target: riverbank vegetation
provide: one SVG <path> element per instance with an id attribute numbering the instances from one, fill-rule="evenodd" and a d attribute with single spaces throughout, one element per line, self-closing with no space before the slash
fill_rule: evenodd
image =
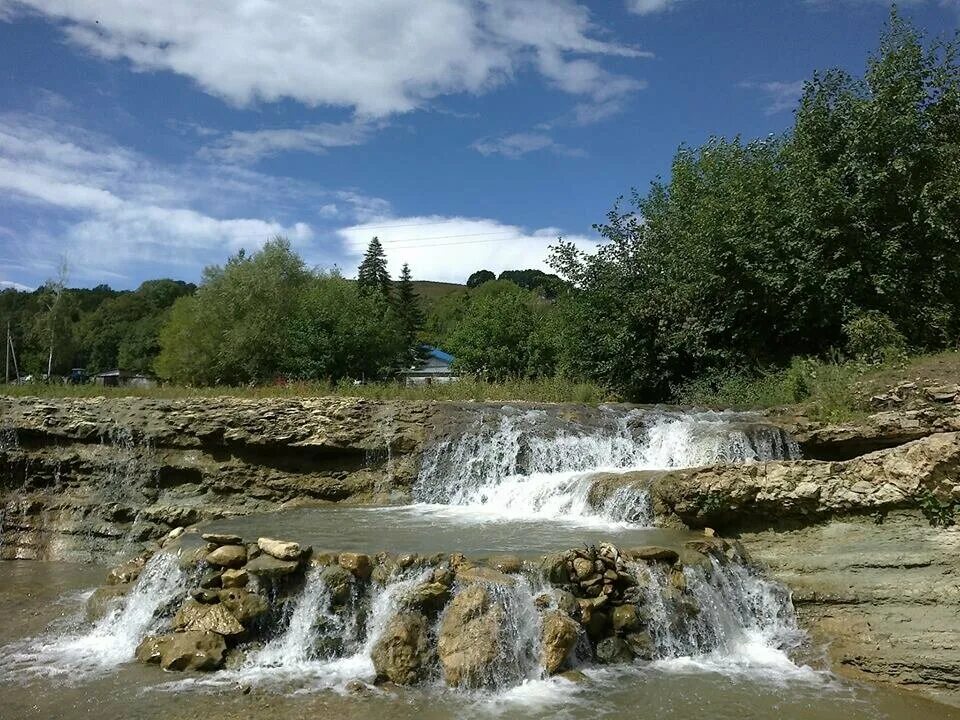
<path id="1" fill-rule="evenodd" d="M 309 269 L 281 237 L 206 271 L 198 288 L 163 280 L 92 306 L 94 290 L 70 291 L 56 304 L 43 301 L 52 290 L 0 293 L 0 314 L 15 319 L 24 367 L 41 368 L 48 337 L 57 336 L 60 372 L 75 366 L 153 370 L 166 381 L 185 386 L 266 386 L 265 392 L 345 387 L 355 394 L 491 399 L 576 399 L 577 394 L 642 402 L 668 401 L 757 407 L 806 401 L 831 418 L 857 413 L 862 405 L 848 387 L 870 370 L 904 363 L 907 357 L 958 348 L 960 329 L 960 51 L 957 41 L 924 38 L 895 12 L 861 78 L 836 69 L 815 74 L 806 84 L 790 131 L 761 139 L 711 138 L 698 147 L 680 147 L 668 177 L 618 202 L 597 229 L 604 242 L 591 254 L 559 239 L 548 261 L 557 274 L 535 271 L 475 272 L 465 284 L 419 297 L 407 267 L 396 282 L 389 278 L 384 248 L 374 237 L 354 282 L 329 271 Z M 468 383 L 406 391 L 391 379 L 413 363 L 421 343 L 451 352 Z"/>

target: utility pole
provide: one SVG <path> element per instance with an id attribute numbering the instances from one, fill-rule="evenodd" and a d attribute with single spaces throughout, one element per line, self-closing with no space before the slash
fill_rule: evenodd
<path id="1" fill-rule="evenodd" d="M 8 319 L 7 326 L 5 348 L 6 353 L 5 360 L 5 384 L 9 384 L 10 355 L 10 322 Z"/>

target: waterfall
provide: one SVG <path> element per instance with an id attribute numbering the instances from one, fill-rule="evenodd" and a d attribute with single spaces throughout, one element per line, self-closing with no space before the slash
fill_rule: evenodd
<path id="1" fill-rule="evenodd" d="M 619 412 L 607 408 L 596 425 L 588 426 L 561 419 L 540 409 L 526 412 L 507 411 L 494 423 L 483 421 L 461 436 L 439 442 L 425 453 L 414 491 L 415 500 L 425 505 L 443 505 L 467 509 L 475 517 L 494 519 L 601 520 L 650 525 L 652 521 L 647 494 L 637 490 L 619 491 L 598 511 L 589 504 L 590 474 L 605 471 L 658 470 L 716 464 L 799 458 L 799 447 L 779 428 L 758 422 L 756 416 L 734 413 L 689 413 L 643 410 Z"/>
<path id="2" fill-rule="evenodd" d="M 648 629 L 654 644 L 656 658 L 667 666 L 691 663 L 697 666 L 724 671 L 746 668 L 779 666 L 797 669 L 786 655 L 803 641 L 805 634 L 799 629 L 789 592 L 785 587 L 764 577 L 758 570 L 738 562 L 723 563 L 710 556 L 711 569 L 687 566 L 683 571 L 688 593 L 680 593 L 662 566 L 654 563 L 646 568 L 650 581 L 644 592 L 644 603 L 648 618 Z M 643 567 L 634 567 L 634 572 L 643 577 Z"/>
<path id="3" fill-rule="evenodd" d="M 165 553 L 157 553 L 148 561 L 130 592 L 118 606 L 85 631 L 70 632 L 28 639 L 17 645 L 6 647 L 0 657 L 0 677 L 5 677 L 12 673 L 23 673 L 29 675 L 56 675 L 76 679 L 92 673 L 108 670 L 132 659 L 137 646 L 143 637 L 151 632 L 159 622 L 162 614 L 187 588 L 187 579 L 175 556 Z"/>

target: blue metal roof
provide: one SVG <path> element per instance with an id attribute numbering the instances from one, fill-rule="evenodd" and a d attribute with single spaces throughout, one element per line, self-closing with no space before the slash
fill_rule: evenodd
<path id="1" fill-rule="evenodd" d="M 428 356 L 432 357 L 446 363 L 451 364 L 455 361 L 455 357 L 435 347 L 429 346 L 424 346 Z"/>

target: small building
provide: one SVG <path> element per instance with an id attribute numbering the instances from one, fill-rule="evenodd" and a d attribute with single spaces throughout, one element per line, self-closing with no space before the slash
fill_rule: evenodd
<path id="1" fill-rule="evenodd" d="M 401 373 L 406 385 L 420 385 L 438 383 L 447 383 L 459 380 L 459 375 L 453 370 L 454 356 L 432 346 L 421 346 L 422 359 L 414 366 Z"/>
<path id="2" fill-rule="evenodd" d="M 137 373 L 116 369 L 99 373 L 93 376 L 93 381 L 95 384 L 107 387 L 139 387 L 144 388 L 155 387 L 158 381 L 153 376 L 142 373 Z"/>

